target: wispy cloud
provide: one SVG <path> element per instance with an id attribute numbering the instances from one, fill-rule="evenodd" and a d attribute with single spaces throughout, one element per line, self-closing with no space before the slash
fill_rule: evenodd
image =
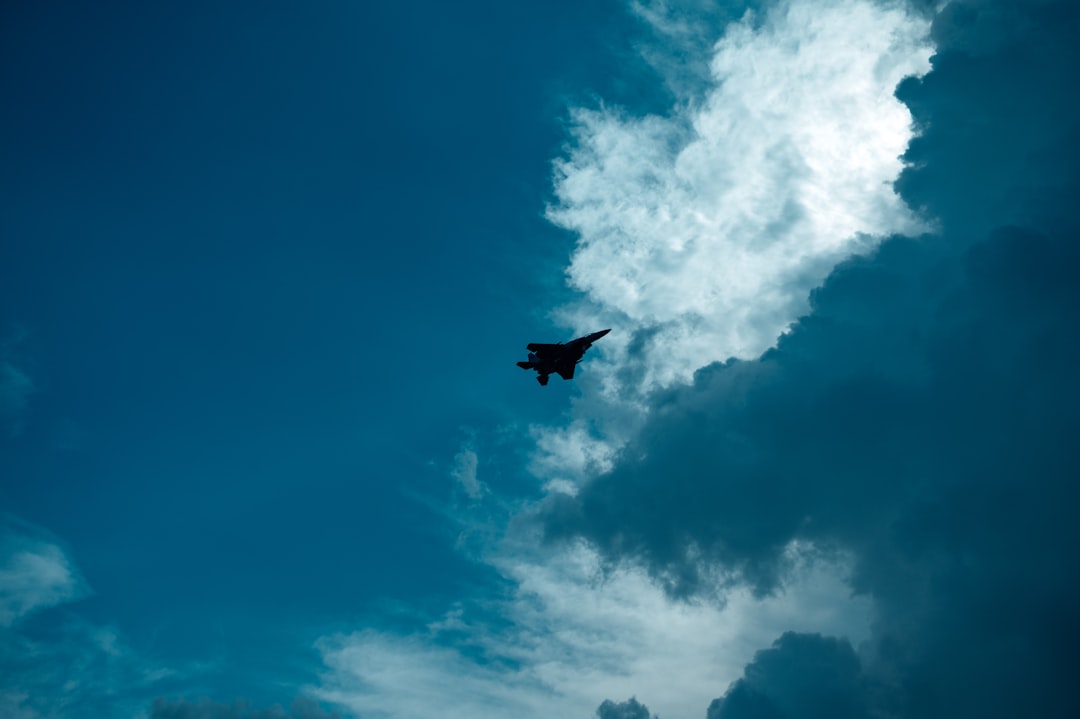
<path id="1" fill-rule="evenodd" d="M 7 515 L 0 524 L 0 716 L 24 719 L 56 719 L 86 716 L 138 716 L 149 702 L 153 689 L 175 674 L 138 653 L 127 644 L 119 632 L 110 625 L 86 621 L 68 609 L 72 602 L 89 594 L 90 588 L 59 541 L 42 529 Z"/>
<path id="2" fill-rule="evenodd" d="M 479 459 L 475 447 L 472 442 L 465 442 L 459 451 L 454 457 L 451 470 L 451 475 L 457 483 L 457 487 L 463 492 L 469 500 L 474 501 L 481 499 L 486 491 L 486 487 L 478 478 Z"/>
<path id="3" fill-rule="evenodd" d="M 74 600 L 88 592 L 88 588 L 61 547 L 53 542 L 33 536 L 26 531 L 18 531 L 15 527 L 31 530 L 29 526 L 7 518 L 0 530 L 0 626 L 9 627 L 32 612 Z"/>

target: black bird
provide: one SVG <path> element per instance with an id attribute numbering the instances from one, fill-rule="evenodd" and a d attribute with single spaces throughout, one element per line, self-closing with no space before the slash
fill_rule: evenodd
<path id="1" fill-rule="evenodd" d="M 593 343 L 610 332 L 609 328 L 563 343 L 550 344 L 530 343 L 526 346 L 529 351 L 528 360 L 517 362 L 518 366 L 526 370 L 533 369 L 538 373 L 538 382 L 542 385 L 547 385 L 551 373 L 559 374 L 565 381 L 573 378 L 576 365 Z"/>

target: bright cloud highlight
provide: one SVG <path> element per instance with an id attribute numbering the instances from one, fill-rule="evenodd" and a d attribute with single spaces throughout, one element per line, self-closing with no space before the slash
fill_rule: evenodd
<path id="1" fill-rule="evenodd" d="M 711 63 L 712 87 L 702 99 L 686 99 L 667 117 L 628 117 L 614 109 L 575 110 L 575 144 L 569 156 L 556 163 L 556 202 L 549 210 L 549 219 L 581 236 L 567 272 L 570 284 L 584 293 L 588 302 L 566 310 L 565 321 L 582 330 L 608 323 L 621 328 L 604 349 L 611 366 L 604 376 L 608 392 L 632 386 L 648 389 L 688 379 L 696 368 L 732 356 L 747 358 L 761 354 L 807 307 L 807 295 L 841 258 L 874 245 L 883 235 L 918 232 L 923 225 L 892 190 L 912 131 L 910 113 L 892 94 L 900 79 L 929 71 L 928 22 L 895 5 L 856 0 L 791 0 L 731 25 L 714 48 Z M 630 331 L 648 330 L 648 340 L 633 350 L 643 368 L 631 383 L 618 379 L 614 366 L 626 367 L 632 339 Z"/>
<path id="2" fill-rule="evenodd" d="M 868 634 L 869 603 L 851 596 L 844 578 L 845 564 L 816 561 L 792 548 L 795 567 L 782 593 L 758 600 L 746 589 L 732 590 L 723 605 L 672 602 L 642 571 L 626 568 L 604 573 L 594 552 L 580 547 L 559 556 L 523 558 L 528 548 L 507 548 L 490 561 L 515 588 L 508 598 L 455 608 L 420 635 L 405 636 L 372 630 L 326 637 L 317 644 L 326 666 L 320 687 L 311 691 L 316 697 L 364 717 L 492 719 L 513 716 L 528 719 L 556 716 L 588 716 L 604 699 L 636 696 L 662 716 L 693 716 L 738 675 L 757 649 L 790 628 L 825 631 L 857 641 Z"/>
<path id="3" fill-rule="evenodd" d="M 588 476 L 611 468 L 615 449 L 643 418 L 625 410 L 646 391 L 688 379 L 696 369 L 729 356 L 751 357 L 765 351 L 806 308 L 809 293 L 843 257 L 872 247 L 886 235 L 925 228 L 891 189 L 912 132 L 910 113 L 892 95 L 901 78 L 928 72 L 931 49 L 926 21 L 894 6 L 860 0 L 790 1 L 731 25 L 711 52 L 711 89 L 702 99 L 684 99 L 668 117 L 629 117 L 615 109 L 576 110 L 573 150 L 556 165 L 556 201 L 548 218 L 580 236 L 567 272 L 570 284 L 584 293 L 584 302 L 563 310 L 565 321 L 584 333 L 605 326 L 619 326 L 579 380 L 591 402 L 578 404 L 565 428 L 532 428 L 537 448 L 530 469 L 552 493 L 575 494 Z M 844 561 L 815 558 L 811 548 L 792 545 L 781 592 L 762 598 L 746 587 L 728 587 L 722 604 L 674 602 L 640 567 L 604 568 L 594 551 L 577 546 L 542 552 L 507 540 L 485 558 L 512 587 L 507 597 L 458 605 L 423 632 L 407 635 L 371 629 L 323 637 L 317 645 L 326 667 L 313 696 L 361 716 L 428 717 L 587 716 L 605 699 L 621 701 L 634 695 L 660 716 L 694 716 L 738 677 L 755 652 L 786 631 L 822 632 L 857 643 L 868 635 L 872 608 L 865 598 L 852 597 Z M 452 475 L 468 496 L 476 499 L 475 454 L 465 447 L 455 459 Z"/>

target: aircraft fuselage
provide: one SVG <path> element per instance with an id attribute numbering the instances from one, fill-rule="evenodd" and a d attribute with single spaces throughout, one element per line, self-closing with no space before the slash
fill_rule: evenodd
<path id="1" fill-rule="evenodd" d="M 547 385 L 550 374 L 558 374 L 565 380 L 573 378 L 576 365 L 593 343 L 610 332 L 609 328 L 563 343 L 550 344 L 530 343 L 526 346 L 529 351 L 528 360 L 516 363 L 521 369 L 534 370 L 538 373 L 537 379 L 541 385 Z"/>

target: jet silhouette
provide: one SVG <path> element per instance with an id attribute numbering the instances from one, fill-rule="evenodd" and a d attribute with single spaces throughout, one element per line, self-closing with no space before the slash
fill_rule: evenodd
<path id="1" fill-rule="evenodd" d="M 563 343 L 552 344 L 530 343 L 526 346 L 529 351 L 528 360 L 517 362 L 518 366 L 525 370 L 534 369 L 538 374 L 537 380 L 543 386 L 547 386 L 550 373 L 559 374 L 565 381 L 573 378 L 576 365 L 593 343 L 610 332 L 609 328 Z"/>

